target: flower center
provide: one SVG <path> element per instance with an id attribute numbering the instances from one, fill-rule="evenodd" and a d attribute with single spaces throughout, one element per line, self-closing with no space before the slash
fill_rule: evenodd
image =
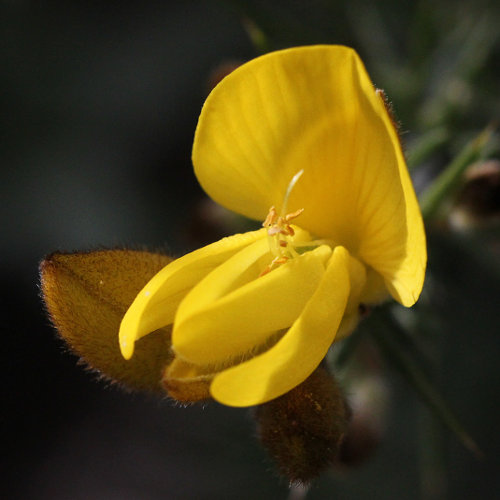
<path id="1" fill-rule="evenodd" d="M 295 249 L 291 239 L 295 234 L 294 228 L 290 225 L 290 221 L 301 215 L 304 210 L 303 208 L 286 215 L 278 215 L 274 206 L 272 206 L 262 226 L 267 227 L 267 231 L 270 249 L 274 257 L 270 264 L 264 269 L 260 276 L 264 275 L 271 271 L 274 267 L 284 263 L 289 259 L 299 255 Z"/>
<path id="2" fill-rule="evenodd" d="M 271 207 L 267 216 L 262 225 L 267 228 L 268 239 L 271 252 L 274 257 L 270 264 L 263 270 L 260 276 L 265 275 L 277 266 L 284 263 L 288 260 L 299 255 L 293 246 L 292 237 L 296 234 L 289 222 L 301 215 L 304 210 L 303 208 L 291 213 L 285 215 L 289 197 L 296 183 L 305 171 L 301 170 L 294 175 L 289 184 L 286 191 L 282 207 L 282 214 L 279 216 L 274 206 Z"/>

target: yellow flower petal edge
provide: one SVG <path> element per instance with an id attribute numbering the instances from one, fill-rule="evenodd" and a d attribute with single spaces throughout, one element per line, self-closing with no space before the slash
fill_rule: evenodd
<path id="1" fill-rule="evenodd" d="M 125 359 L 130 359 L 133 355 L 135 341 L 155 330 L 163 327 L 173 322 L 175 313 L 180 303 L 191 288 L 215 268 L 243 248 L 258 240 L 267 237 L 264 229 L 235 235 L 223 239 L 184 256 L 172 262 L 155 275 L 146 285 L 137 296 L 123 318 L 120 326 L 119 341 L 122 354 Z"/>
<path id="2" fill-rule="evenodd" d="M 321 282 L 299 317 L 281 340 L 266 352 L 250 360 L 228 369 L 215 376 L 210 389 L 213 398 L 227 406 L 243 407 L 257 405 L 278 397 L 304 381 L 320 363 L 334 339 L 346 306 L 350 290 L 349 270 L 349 254 L 344 247 L 336 247 Z"/>
<path id="3" fill-rule="evenodd" d="M 305 305 L 317 288 L 323 277 L 326 263 L 332 252 L 330 247 L 323 245 L 294 259 L 270 273 L 255 279 L 259 271 L 253 273 L 253 279 L 247 283 L 241 283 L 241 276 L 248 271 L 248 267 L 264 256 L 270 261 L 269 245 L 266 240 L 260 240 L 244 249 L 213 271 L 188 294 L 179 307 L 174 326 L 172 341 L 176 355 L 193 363 L 206 364 L 219 363 L 242 355 L 262 343 L 276 331 L 288 328 L 301 313 Z M 240 286 L 234 287 L 234 280 L 240 281 Z M 265 267 L 265 261 L 259 268 Z"/>
<path id="4" fill-rule="evenodd" d="M 423 285 L 426 261 L 425 237 L 421 215 L 394 126 L 361 61 L 355 51 L 346 47 L 320 45 L 288 49 L 264 55 L 236 69 L 215 88 L 204 105 L 196 131 L 193 149 L 193 164 L 200 184 L 214 200 L 232 210 L 252 218 L 263 219 L 271 205 L 276 205 L 279 211 L 290 179 L 300 170 L 305 171 L 288 199 L 288 210 L 305 208 L 299 225 L 319 238 L 325 238 L 346 247 L 350 253 L 381 275 L 393 297 L 405 306 L 410 306 L 417 300 Z"/>
<path id="5" fill-rule="evenodd" d="M 371 96 L 374 101 L 373 105 L 386 129 L 393 146 L 398 168 L 399 178 L 395 175 L 399 182 L 397 190 L 401 190 L 400 201 L 391 206 L 382 198 L 376 201 L 376 196 L 370 195 L 377 207 L 366 223 L 366 230 L 363 242 L 360 246 L 359 257 L 384 277 L 386 286 L 394 299 L 407 307 L 411 307 L 418 299 L 424 283 L 427 260 L 427 255 L 425 231 L 422 217 L 419 205 L 400 145 L 399 137 L 387 110 L 382 95 L 377 93 L 375 97 Z M 384 214 L 388 215 L 384 221 Z"/>

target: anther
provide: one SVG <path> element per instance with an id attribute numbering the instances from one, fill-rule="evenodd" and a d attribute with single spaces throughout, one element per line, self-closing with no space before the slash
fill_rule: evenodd
<path id="1" fill-rule="evenodd" d="M 304 211 L 304 208 L 302 208 L 294 212 L 290 213 L 285 216 L 285 221 L 288 222 L 296 218 L 301 215 Z"/>
<path id="2" fill-rule="evenodd" d="M 268 214 L 265 220 L 262 225 L 264 227 L 272 226 L 276 221 L 278 217 L 277 214 L 276 210 L 274 206 L 273 205 L 270 209 Z"/>
<path id="3" fill-rule="evenodd" d="M 261 277 L 267 274 L 273 269 L 275 265 L 283 264 L 289 260 L 289 258 L 285 256 L 281 256 L 283 257 L 278 257 L 274 258 L 270 264 L 260 273 L 259 277 Z"/>

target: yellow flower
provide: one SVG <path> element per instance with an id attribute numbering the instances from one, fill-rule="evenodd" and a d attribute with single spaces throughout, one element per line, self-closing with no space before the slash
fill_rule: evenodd
<path id="1" fill-rule="evenodd" d="M 122 320 L 119 343 L 125 359 L 131 358 L 136 340 L 159 328 L 173 323 L 172 346 L 176 358 L 167 370 L 166 379 L 211 379 L 210 391 L 213 398 L 229 406 L 252 406 L 279 397 L 305 380 L 320 363 L 334 340 L 351 332 L 358 320 L 360 305 L 380 302 L 389 294 L 406 307 L 413 305 L 422 290 L 426 261 L 425 237 L 421 215 L 396 132 L 380 93 L 374 88 L 359 57 L 352 49 L 340 46 L 311 46 L 274 52 L 258 58 L 236 69 L 212 91 L 201 112 L 193 146 L 194 169 L 202 188 L 218 203 L 249 218 L 265 221 L 263 229 L 228 237 L 184 256 L 167 265 L 140 292 Z"/>

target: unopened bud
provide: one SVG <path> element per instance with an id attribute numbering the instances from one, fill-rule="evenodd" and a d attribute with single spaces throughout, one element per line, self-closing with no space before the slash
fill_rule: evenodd
<path id="1" fill-rule="evenodd" d="M 40 263 L 41 291 L 49 315 L 60 336 L 65 340 L 70 348 L 86 365 L 99 372 L 102 377 L 132 389 L 161 391 L 161 375 L 163 370 L 172 360 L 170 345 L 170 329 L 159 330 L 137 341 L 134 357 L 128 362 L 121 355 L 118 340 L 118 333 L 121 319 L 139 291 L 158 271 L 172 260 L 167 256 L 146 252 L 126 250 L 104 250 L 94 252 L 69 254 L 53 253 Z"/>
<path id="2" fill-rule="evenodd" d="M 483 162 L 477 163 L 468 168 L 465 174 L 465 182 L 457 197 L 455 206 L 450 214 L 450 223 L 457 228 L 464 229 L 496 221 L 500 221 L 500 160 L 489 160 Z"/>
<path id="3" fill-rule="evenodd" d="M 281 397 L 257 407 L 255 416 L 258 426 L 258 435 L 262 443 L 276 463 L 281 474 L 292 483 L 307 484 L 333 463 L 337 456 L 341 442 L 347 427 L 348 411 L 340 390 L 333 376 L 324 367 L 319 367 L 304 382 Z"/>

